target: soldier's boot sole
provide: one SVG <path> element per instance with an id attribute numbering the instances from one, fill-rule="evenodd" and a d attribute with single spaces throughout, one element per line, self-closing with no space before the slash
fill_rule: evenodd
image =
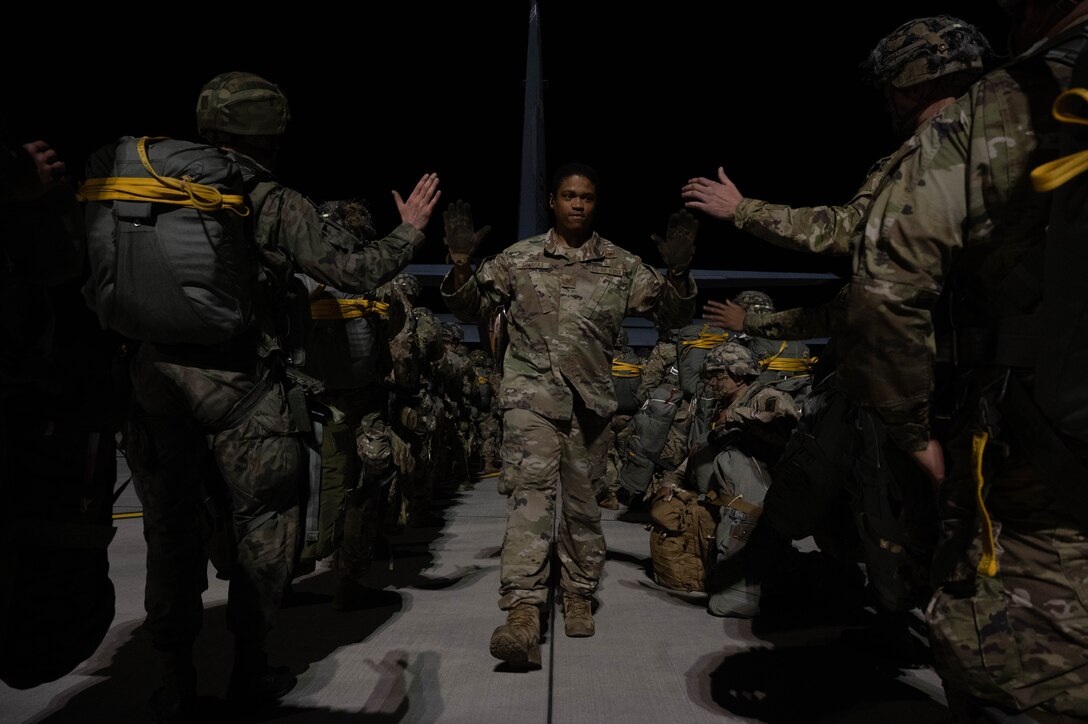
<path id="1" fill-rule="evenodd" d="M 536 667 L 541 667 L 541 654 L 539 642 L 539 637 L 527 639 L 525 631 L 519 627 L 515 627 L 504 624 L 495 630 L 490 641 L 490 652 L 492 656 L 515 666 Z"/>

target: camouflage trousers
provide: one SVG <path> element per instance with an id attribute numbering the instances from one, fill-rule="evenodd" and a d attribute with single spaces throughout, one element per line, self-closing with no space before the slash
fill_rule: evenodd
<path id="1" fill-rule="evenodd" d="M 972 720 L 980 706 L 997 706 L 1007 711 L 1042 712 L 1040 722 L 1055 714 L 1088 719 L 1088 532 L 1076 524 L 1055 500 L 1049 482 L 1025 463 L 1006 464 L 985 478 L 991 487 L 985 503 L 993 524 L 998 568 L 995 576 L 979 574 L 943 584 L 932 597 L 926 611 L 936 668 L 948 693 L 949 706 L 964 720 Z M 971 476 L 950 476 L 942 486 L 942 520 L 963 501 L 975 495 Z M 982 537 L 977 533 L 965 556 L 966 570 L 974 571 L 982 554 Z"/>
<path id="2" fill-rule="evenodd" d="M 250 395 L 260 380 L 257 373 L 199 367 L 166 360 L 153 344 L 143 344 L 131 366 L 134 408 L 129 424 L 129 458 L 144 508 L 144 536 L 147 543 L 146 618 L 144 629 L 154 647 L 162 649 L 190 645 L 200 630 L 203 611 L 202 592 L 207 589 L 207 514 L 203 495 L 212 481 L 224 484 L 231 503 L 236 554 L 229 585 L 228 625 L 238 640 L 261 643 L 271 626 L 293 566 L 298 539 L 298 499 L 301 453 L 299 434 L 291 418 L 282 385 L 272 382 L 258 396 Z M 229 427 L 223 427 L 237 405 L 252 406 Z"/>
<path id="3" fill-rule="evenodd" d="M 498 470 L 500 457 L 501 427 L 501 418 L 497 412 L 484 411 L 477 420 L 478 426 L 477 436 L 480 441 L 480 456 L 484 474 Z"/>
<path id="4" fill-rule="evenodd" d="M 543 605 L 547 599 L 551 573 L 551 544 L 555 535 L 560 566 L 560 585 L 563 590 L 588 597 L 596 590 L 602 573 L 606 549 L 597 497 L 602 488 L 606 454 L 610 439 L 609 422 L 577 403 L 571 420 L 551 420 L 529 410 L 509 409 L 504 414 L 500 492 L 506 493 L 508 518 L 501 559 L 500 609 L 507 610 L 521 603 Z M 556 529 L 556 493 L 560 495 L 557 534 Z"/>
<path id="5" fill-rule="evenodd" d="M 612 416 L 609 432 L 610 442 L 607 453 L 604 488 L 615 493 L 620 489 L 619 475 L 620 471 L 626 458 L 627 442 L 633 429 L 630 423 L 632 419 L 631 415 L 617 415 Z"/>

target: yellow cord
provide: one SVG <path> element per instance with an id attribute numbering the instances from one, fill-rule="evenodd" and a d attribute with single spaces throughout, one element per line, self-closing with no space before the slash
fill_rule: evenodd
<path id="1" fill-rule="evenodd" d="M 359 318 L 369 314 L 376 314 L 384 318 L 389 316 L 389 303 L 364 299 L 346 299 L 324 298 L 310 301 L 311 317 L 315 320 L 330 320 Z"/>
<path id="2" fill-rule="evenodd" d="M 624 362 L 614 358 L 612 361 L 612 375 L 615 377 L 628 378 L 641 376 L 642 366 L 636 364 Z"/>
<path id="3" fill-rule="evenodd" d="M 1038 166 L 1031 171 L 1030 177 L 1034 190 L 1041 193 L 1051 191 L 1067 182 L 1088 169 L 1088 150 L 1083 150 L 1054 160 Z M 1080 105 L 1079 101 L 1088 102 L 1088 88 L 1071 88 L 1059 94 L 1052 105 L 1052 116 L 1060 122 L 1084 125 L 1088 125 L 1088 118 L 1074 111 L 1072 105 Z"/>
<path id="4" fill-rule="evenodd" d="M 79 201 L 104 201 L 115 200 L 162 203 L 189 207 L 205 212 L 228 210 L 241 216 L 249 216 L 250 210 L 246 207 L 244 195 L 224 194 L 212 186 L 195 183 L 188 176 L 180 179 L 158 175 L 150 164 L 146 148 L 147 140 L 158 140 L 163 137 L 141 137 L 137 143 L 137 150 L 144 167 L 153 178 L 115 177 L 89 179 L 82 184 L 77 195 Z"/>
<path id="5" fill-rule="evenodd" d="M 996 558 L 996 547 L 993 530 L 993 525 L 985 505 L 983 494 L 984 481 L 982 470 L 982 466 L 985 447 L 988 440 L 988 432 L 975 433 L 972 442 L 972 459 L 975 477 L 977 483 L 976 494 L 983 536 L 982 543 L 983 552 L 977 568 L 978 574 L 994 577 L 998 571 L 998 564 Z"/>

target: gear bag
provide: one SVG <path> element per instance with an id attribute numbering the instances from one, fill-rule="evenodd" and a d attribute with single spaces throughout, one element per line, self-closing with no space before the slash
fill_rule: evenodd
<path id="1" fill-rule="evenodd" d="M 654 577 L 659 585 L 679 591 L 705 591 L 707 574 L 714 556 L 715 521 L 696 493 L 682 489 L 664 488 L 655 495 L 650 507 L 651 522 L 647 527 L 650 532 L 650 548 Z"/>
<path id="2" fill-rule="evenodd" d="M 612 378 L 618 405 L 616 415 L 632 415 L 636 413 L 640 406 L 637 396 L 637 392 L 641 378 L 642 369 L 638 355 L 626 354 L 612 360 Z"/>
<path id="3" fill-rule="evenodd" d="M 1053 106 L 1054 117 L 1060 121 L 1060 159 L 1032 170 L 1031 178 L 1036 191 L 1052 193 L 1052 202 L 1044 253 L 1041 310 L 1033 326 L 1040 331 L 1033 347 L 1037 356 L 1034 398 L 1059 433 L 1081 443 L 1088 443 L 1088 377 L 1083 373 L 1088 362 L 1088 297 L 1084 292 L 1083 283 L 1088 268 L 1088 185 L 1088 177 L 1084 173 L 1084 157 L 1088 155 L 1088 118 L 1084 108 L 1088 94 L 1088 53 L 1083 52 L 1084 38 L 1082 30 L 1065 52 L 1077 53 L 1069 88 L 1058 95 Z"/>
<path id="4" fill-rule="evenodd" d="M 660 457 L 678 410 L 678 404 L 683 400 L 681 390 L 667 382 L 655 389 L 631 419 L 632 430 L 627 447 L 627 454 L 619 473 L 619 483 L 629 492 L 642 494 L 647 490 L 656 468 L 660 463 Z"/>
<path id="5" fill-rule="evenodd" d="M 256 252 L 249 239 L 242 170 L 227 154 L 212 146 L 167 138 L 126 136 L 95 151 L 87 162 L 87 179 L 78 192 L 85 209 L 90 276 L 83 290 L 88 303 L 97 313 L 101 326 L 133 339 L 168 344 L 218 344 L 250 327 L 252 290 L 256 277 Z"/>
<path id="6" fill-rule="evenodd" d="M 709 350 L 727 341 L 731 334 L 721 328 L 713 327 L 705 323 L 692 323 L 681 329 L 677 338 L 677 366 L 679 373 L 680 386 L 686 396 L 695 395 L 702 380 L 700 375 L 704 359 Z"/>

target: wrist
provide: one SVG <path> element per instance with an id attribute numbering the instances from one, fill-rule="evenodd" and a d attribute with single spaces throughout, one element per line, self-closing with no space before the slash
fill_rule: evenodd
<path id="1" fill-rule="evenodd" d="M 456 267 L 465 268 L 471 265 L 471 255 L 460 252 L 449 252 L 447 256 L 447 263 L 451 263 Z"/>

